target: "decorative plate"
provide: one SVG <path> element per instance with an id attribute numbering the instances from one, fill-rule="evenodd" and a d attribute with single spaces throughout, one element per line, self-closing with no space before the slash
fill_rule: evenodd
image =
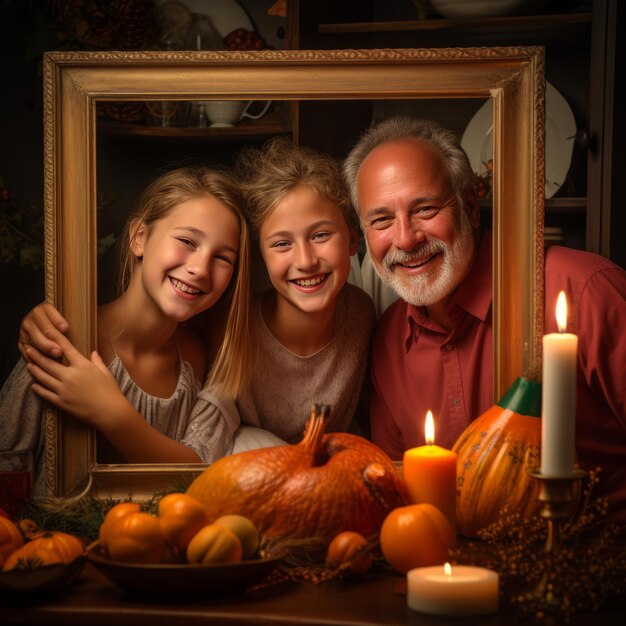
<path id="1" fill-rule="evenodd" d="M 566 100 L 550 83 L 546 82 L 545 163 L 545 197 L 550 198 L 557 192 L 564 182 L 569 169 L 576 132 L 576 126 L 574 116 Z M 483 175 L 486 168 L 485 164 L 493 157 L 492 131 L 493 127 L 493 107 L 491 99 L 483 104 L 469 123 L 463 135 L 461 143 L 467 154 L 473 169 L 478 175 Z"/>
<path id="2" fill-rule="evenodd" d="M 202 565 L 198 564 L 160 564 L 152 565 L 127 563 L 112 561 L 107 558 L 97 544 L 88 549 L 87 559 L 114 584 L 128 591 L 145 594 L 157 594 L 162 595 L 203 594 L 208 596 L 217 594 L 240 593 L 264 580 L 278 565 L 284 557 L 284 552 L 270 557 L 243 561 L 231 564 Z"/>
<path id="3" fill-rule="evenodd" d="M 82 571 L 86 560 L 85 557 L 80 557 L 68 564 L 61 564 L 49 565 L 33 569 L 16 569 L 6 572 L 0 572 L 0 593 L 28 592 L 58 589 L 76 580 Z"/>
<path id="4" fill-rule="evenodd" d="M 235 0 L 155 0 L 155 7 L 157 14 L 165 12 L 170 19 L 175 18 L 183 26 L 182 21 L 189 18 L 182 9 L 181 4 L 191 13 L 206 15 L 223 39 L 234 30 L 240 28 L 252 31 L 254 27 L 250 19 L 241 5 Z"/>

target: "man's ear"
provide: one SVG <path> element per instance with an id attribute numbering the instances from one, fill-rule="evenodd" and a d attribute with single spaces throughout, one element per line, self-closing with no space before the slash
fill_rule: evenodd
<path id="1" fill-rule="evenodd" d="M 129 227 L 130 248 L 135 257 L 139 258 L 143 258 L 146 235 L 146 226 L 140 219 L 132 220 L 132 221 Z"/>

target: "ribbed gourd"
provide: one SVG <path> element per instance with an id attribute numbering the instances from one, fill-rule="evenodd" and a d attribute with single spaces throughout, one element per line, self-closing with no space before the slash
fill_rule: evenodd
<path id="1" fill-rule="evenodd" d="M 511 512 L 518 512 L 522 519 L 527 519 L 537 511 L 538 482 L 529 475 L 528 470 L 539 467 L 541 439 L 541 384 L 520 376 L 513 384 L 501 400 L 472 422 L 461 435 L 453 446 L 453 451 L 458 455 L 457 466 L 457 527 L 459 532 L 470 537 L 476 537 L 478 532 L 497 520 L 502 509 L 507 505 Z"/>

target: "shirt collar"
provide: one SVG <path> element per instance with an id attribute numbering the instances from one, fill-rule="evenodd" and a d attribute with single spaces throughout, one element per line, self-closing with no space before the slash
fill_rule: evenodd
<path id="1" fill-rule="evenodd" d="M 492 278 L 493 274 L 492 257 L 492 235 L 490 231 L 480 229 L 478 236 L 479 240 L 474 260 L 468 274 L 456 290 L 450 303 L 450 307 L 459 307 L 483 322 L 487 319 L 492 299 Z M 429 320 L 424 307 L 417 307 L 408 303 L 404 303 L 406 309 L 405 340 L 407 351 L 412 342 L 415 325 L 422 326 L 429 326 Z"/>
<path id="2" fill-rule="evenodd" d="M 491 305 L 493 272 L 492 257 L 492 236 L 490 231 L 482 231 L 478 233 L 479 241 L 474 261 L 468 274 L 456 290 L 450 303 L 461 308 L 482 321 L 486 320 Z"/>

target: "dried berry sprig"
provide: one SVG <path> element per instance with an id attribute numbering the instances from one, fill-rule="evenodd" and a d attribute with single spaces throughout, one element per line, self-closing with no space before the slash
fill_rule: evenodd
<path id="1" fill-rule="evenodd" d="M 605 498 L 592 499 L 592 492 L 599 479 L 600 468 L 592 471 L 580 498 L 581 504 L 573 519 L 561 528 L 561 544 L 549 552 L 545 550 L 546 525 L 544 520 L 538 517 L 522 520 L 519 514 L 506 508 L 501 511 L 498 520 L 479 533 L 484 545 L 471 542 L 461 546 L 453 555 L 455 561 L 483 565 L 499 572 L 504 599 L 519 607 L 524 614 L 542 617 L 549 611 L 558 613 L 567 620 L 576 612 L 597 611 L 608 598 L 626 592 L 626 528 L 606 522 L 608 503 Z"/>

